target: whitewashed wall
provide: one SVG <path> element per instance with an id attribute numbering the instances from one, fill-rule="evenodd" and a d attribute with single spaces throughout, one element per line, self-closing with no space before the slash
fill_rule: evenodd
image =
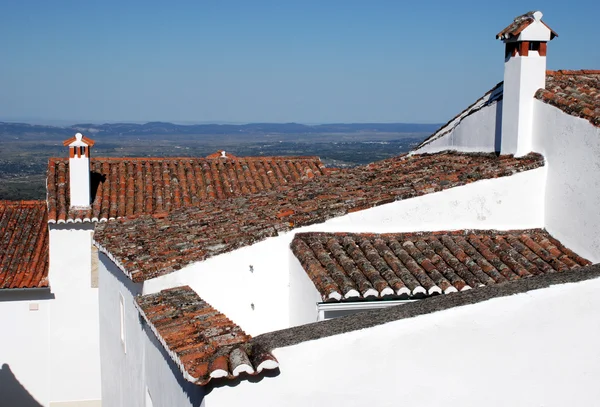
<path id="1" fill-rule="evenodd" d="M 98 288 L 91 288 L 91 254 L 92 236 L 94 225 L 89 223 L 50 225 L 50 249 L 49 279 L 52 292 L 56 298 L 52 300 L 49 316 L 49 347 L 51 351 L 49 358 L 49 398 L 51 402 L 64 402 L 75 401 L 92 406 L 98 405 L 101 397 L 98 309 Z"/>
<path id="2" fill-rule="evenodd" d="M 49 346 L 49 317 L 51 300 L 47 299 L 49 291 L 35 290 L 0 290 L 0 367 L 6 364 L 15 377 L 32 397 L 43 406 L 48 406 L 50 398 L 50 387 L 48 381 L 48 377 L 50 369 L 49 362 L 50 353 Z M 0 404 L 14 396 L 6 393 L 16 392 L 19 390 L 6 388 L 7 383 L 0 383 L 0 388 L 4 389 L 0 394 Z"/>
<path id="3" fill-rule="evenodd" d="M 182 373 L 165 351 L 162 345 L 151 330 L 146 328 L 145 331 L 146 335 L 144 339 L 145 355 L 145 380 L 147 392 L 152 401 L 152 407 L 197 407 L 205 405 L 204 401 L 206 391 L 205 387 L 199 386 L 184 379 Z"/>
<path id="4" fill-rule="evenodd" d="M 141 292 L 141 287 L 130 280 L 114 264 L 106 255 L 100 253 L 99 278 L 100 329 L 101 341 L 100 352 L 102 360 L 102 402 L 104 406 L 117 407 L 127 407 L 144 406 L 145 394 L 144 361 L 144 334 L 139 314 L 134 304 L 134 297 Z M 121 294 L 123 298 L 125 321 L 125 348 L 122 343 L 120 333 L 120 298 Z"/>
<path id="5" fill-rule="evenodd" d="M 316 304 L 322 302 L 321 295 L 297 258 L 288 248 L 289 266 L 289 326 L 295 326 L 318 321 L 318 312 Z"/>
<path id="6" fill-rule="evenodd" d="M 242 399 L 247 406 L 395 406 L 399 405 L 464 407 L 539 406 L 551 407 L 596 405 L 599 398 L 600 361 L 600 323 L 598 319 L 600 279 L 560 285 L 393 322 L 371 328 L 303 343 L 273 351 L 281 366 L 281 375 L 254 383 L 245 380 L 235 387 L 218 387 L 206 396 L 206 406 L 237 406 Z"/>
<path id="7" fill-rule="evenodd" d="M 503 87 L 501 85 L 485 95 L 447 124 L 441 128 L 429 139 L 413 150 L 410 154 L 431 153 L 447 150 L 487 152 L 500 151 L 500 138 L 502 118 L 502 97 Z"/>
<path id="8" fill-rule="evenodd" d="M 288 233 L 221 255 L 193 264 L 173 273 L 146 281 L 144 285 L 144 295 L 177 286 L 189 285 L 205 300 L 238 324 L 249 334 L 254 335 L 289 327 L 292 319 L 296 323 L 313 322 L 309 314 L 314 310 L 316 319 L 314 288 L 290 278 L 290 243 L 296 233 L 311 231 L 340 232 L 400 232 L 469 229 L 507 229 L 543 227 L 544 214 L 543 202 L 546 171 L 544 167 L 506 177 L 482 181 L 423 196 L 396 202 L 334 218 L 324 223 L 296 229 Z M 294 312 L 289 310 L 290 292 L 294 292 Z"/>
<path id="9" fill-rule="evenodd" d="M 546 156 L 548 171 L 545 204 L 545 224 L 548 231 L 573 251 L 595 263 L 600 261 L 600 128 L 594 126 L 586 120 L 569 115 L 550 105 L 535 99 L 534 111 L 535 113 L 534 150 L 542 153 Z"/>

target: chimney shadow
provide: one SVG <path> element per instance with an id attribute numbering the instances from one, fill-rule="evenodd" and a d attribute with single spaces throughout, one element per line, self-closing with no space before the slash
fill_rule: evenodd
<path id="1" fill-rule="evenodd" d="M 19 381 L 11 370 L 9 365 L 5 363 L 0 368 L 0 407 L 6 406 L 33 407 L 43 407 L 27 390 Z"/>
<path id="2" fill-rule="evenodd" d="M 107 177 L 103 174 L 93 171 L 91 171 L 90 176 L 90 186 L 91 202 L 93 203 L 95 200 L 98 188 L 99 188 L 100 184 L 105 182 Z"/>

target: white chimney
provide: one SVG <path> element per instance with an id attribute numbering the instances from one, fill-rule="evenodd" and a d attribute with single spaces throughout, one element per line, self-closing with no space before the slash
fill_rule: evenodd
<path id="1" fill-rule="evenodd" d="M 558 35 L 541 20 L 543 14 L 539 11 L 534 11 L 515 18 L 514 22 L 498 34 L 496 38 L 501 40 L 506 44 L 502 113 L 501 154 L 514 154 L 519 157 L 528 154 L 532 149 L 534 95 L 541 88 L 545 88 L 547 43 Z"/>
<path id="2" fill-rule="evenodd" d="M 78 132 L 75 136 L 63 142 L 63 145 L 69 147 L 69 164 L 70 206 L 80 208 L 89 207 L 91 202 L 90 185 L 90 148 L 94 145 L 94 141 L 84 136 Z"/>

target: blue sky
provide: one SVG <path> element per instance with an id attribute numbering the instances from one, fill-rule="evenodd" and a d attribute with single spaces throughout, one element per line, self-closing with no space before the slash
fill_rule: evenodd
<path id="1" fill-rule="evenodd" d="M 272 0 L 118 1 L 0 0 L 0 120 L 95 122 L 136 121 L 211 122 L 445 122 L 503 79 L 503 45 L 493 37 L 517 15 L 533 9 L 543 10 L 545 20 L 560 36 L 548 46 L 548 69 L 600 69 L 600 49 L 597 45 L 600 1 L 434 1 Z"/>

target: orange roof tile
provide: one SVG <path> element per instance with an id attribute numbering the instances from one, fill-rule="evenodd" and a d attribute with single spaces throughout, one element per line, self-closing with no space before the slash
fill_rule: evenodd
<path id="1" fill-rule="evenodd" d="M 206 202 L 201 206 L 173 211 L 163 215 L 126 218 L 98 225 L 94 237 L 100 249 L 106 253 L 135 281 L 150 279 L 180 269 L 188 264 L 247 245 L 296 227 L 316 223 L 351 212 L 434 192 L 484 179 L 506 176 L 542 166 L 544 162 L 541 155 L 532 153 L 524 157 L 502 156 L 498 157 L 494 154 L 473 154 L 447 152 L 443 153 L 403 156 L 352 169 L 332 171 L 325 177 L 318 177 L 309 183 L 292 185 L 254 195 Z"/>
<path id="2" fill-rule="evenodd" d="M 535 97 L 540 100 L 552 105 L 571 115 L 583 118 L 587 120 L 594 125 L 600 127 L 600 70 L 560 70 L 558 71 L 548 71 L 546 79 L 546 89 L 541 89 L 536 93 Z"/>
<path id="3" fill-rule="evenodd" d="M 288 184 L 311 179 L 316 175 L 322 175 L 326 169 L 318 157 L 245 157 L 239 158 L 229 155 L 224 158 L 218 152 L 217 157 L 205 158 L 180 157 L 146 158 L 91 158 L 92 205 L 89 210 L 70 209 L 69 196 L 69 163 L 67 158 L 50 158 L 47 181 L 48 218 L 50 222 L 100 221 L 142 214 L 161 213 L 184 207 L 195 206 L 207 201 L 257 193 L 267 190 L 273 190 Z"/>
<path id="4" fill-rule="evenodd" d="M 222 378 L 233 379 L 243 373 L 251 375 L 259 374 L 264 370 L 278 369 L 278 363 L 275 357 L 269 352 L 252 343 L 251 338 L 241 328 L 200 298 L 189 286 L 166 289 L 158 293 L 137 297 L 136 302 L 139 310 L 151 329 L 181 370 L 187 380 L 200 385 L 206 385 L 211 379 Z"/>
<path id="5" fill-rule="evenodd" d="M 0 201 L 0 289 L 31 288 L 41 288 L 48 287 L 48 261 L 49 239 L 46 203 L 42 201 Z"/>
<path id="6" fill-rule="evenodd" d="M 398 296 L 407 297 L 448 293 L 515 280 L 541 274 L 559 272 L 582 267 L 591 264 L 562 245 L 543 229 L 499 231 L 478 231 L 474 230 L 385 234 L 323 233 L 298 233 L 291 244 L 291 248 L 325 301 L 373 299 Z"/>
<path id="7" fill-rule="evenodd" d="M 515 18 L 513 22 L 496 35 L 496 39 L 506 39 L 516 37 L 535 20 L 534 15 L 535 11 L 531 11 Z M 549 27 L 542 21 L 542 22 L 551 32 L 550 40 L 558 36 L 556 32 Z"/>

